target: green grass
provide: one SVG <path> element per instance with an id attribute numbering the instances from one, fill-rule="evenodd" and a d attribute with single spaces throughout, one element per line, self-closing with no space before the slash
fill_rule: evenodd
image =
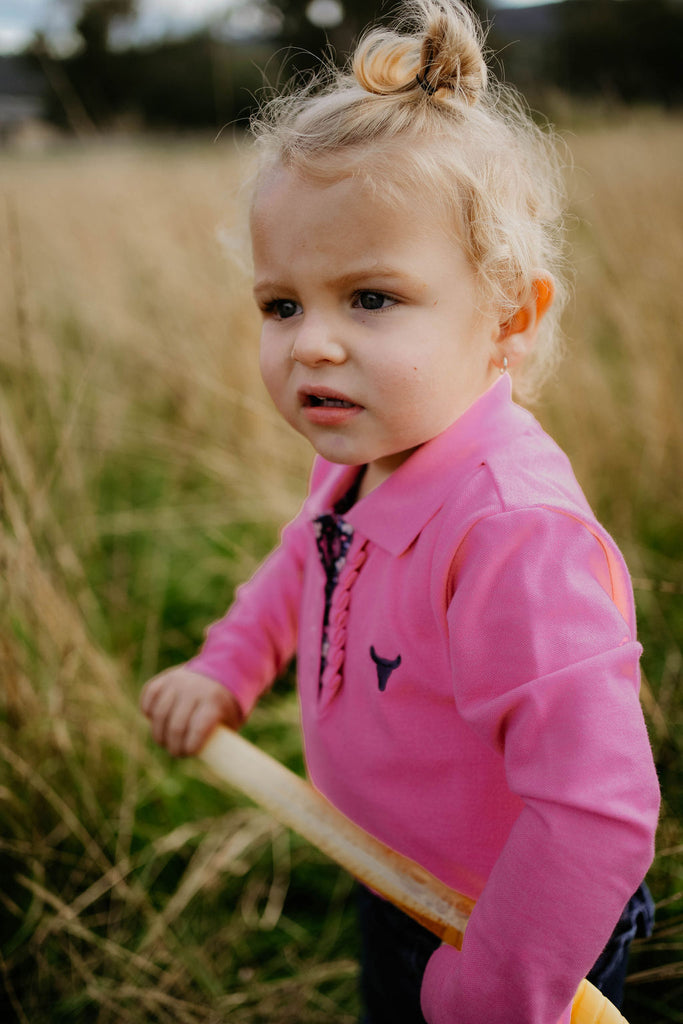
<path id="1" fill-rule="evenodd" d="M 351 1024 L 357 1012 L 353 892 L 347 875 L 237 795 L 218 789 L 198 762 L 175 762 L 151 743 L 136 704 L 143 679 L 193 652 L 204 630 L 275 541 L 279 524 L 292 514 L 305 487 L 309 453 L 280 427 L 259 385 L 255 354 L 256 325 L 243 273 L 215 244 L 215 226 L 236 218 L 238 157 L 228 149 L 180 146 L 162 151 L 109 146 L 34 157 L 3 156 L 5 223 L 0 252 L 0 676 L 0 1019 L 34 1024 L 195 1022 Z M 643 701 L 665 796 L 658 852 L 649 880 L 659 906 L 656 935 L 634 951 L 625 1014 L 632 1024 L 683 1021 L 683 697 L 680 683 L 683 628 L 683 581 L 680 568 L 683 436 L 678 383 L 683 306 L 678 285 L 682 131 L 678 120 L 627 121 L 614 127 L 592 127 L 570 139 L 578 167 L 574 174 L 576 297 L 567 317 L 568 353 L 559 381 L 549 387 L 537 413 L 567 449 L 590 499 L 624 550 L 634 575 L 644 659 Z M 246 729 L 249 737 L 296 770 L 302 765 L 292 674 L 260 705 Z"/>

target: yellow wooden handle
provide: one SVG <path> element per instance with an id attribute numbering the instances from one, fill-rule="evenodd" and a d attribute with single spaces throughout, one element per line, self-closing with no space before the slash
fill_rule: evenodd
<path id="1" fill-rule="evenodd" d="M 235 732 L 219 726 L 214 732 L 199 755 L 222 780 L 239 790 L 268 811 L 280 822 L 298 833 L 368 886 L 381 894 L 447 943 L 460 949 L 468 917 L 474 907 L 474 901 L 452 890 L 420 865 L 382 843 L 347 818 L 308 783 Z M 582 981 L 573 1002 L 571 1024 L 627 1024 L 618 1010 L 589 981 Z"/>
<path id="2" fill-rule="evenodd" d="M 580 984 L 572 1003 L 571 1024 L 627 1024 L 625 1019 L 614 1005 L 594 986 L 585 978 Z"/>

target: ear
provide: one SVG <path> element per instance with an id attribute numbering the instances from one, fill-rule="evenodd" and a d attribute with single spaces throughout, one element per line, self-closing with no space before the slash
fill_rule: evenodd
<path id="1" fill-rule="evenodd" d="M 529 300 L 517 309 L 513 316 L 501 324 L 496 343 L 495 363 L 501 367 L 506 356 L 510 368 L 522 362 L 534 346 L 540 322 L 552 303 L 555 292 L 554 279 L 548 274 L 544 274 L 534 279 Z"/>

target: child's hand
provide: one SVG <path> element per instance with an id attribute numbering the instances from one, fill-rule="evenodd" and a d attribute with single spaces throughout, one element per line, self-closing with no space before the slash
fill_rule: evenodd
<path id="1" fill-rule="evenodd" d="M 150 721 L 152 734 L 156 742 L 163 746 L 174 756 L 191 756 L 199 751 L 215 727 L 219 722 L 236 730 L 243 723 L 243 716 L 236 698 L 221 684 L 179 665 L 166 671 L 147 682 L 141 694 L 141 709 Z"/>

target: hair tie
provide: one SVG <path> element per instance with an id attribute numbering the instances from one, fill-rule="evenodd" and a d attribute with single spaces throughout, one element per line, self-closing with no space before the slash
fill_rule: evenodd
<path id="1" fill-rule="evenodd" d="M 432 86 L 427 80 L 425 76 L 423 76 L 418 72 L 415 77 L 416 81 L 423 90 L 430 96 L 435 94 L 439 87 L 437 86 Z"/>

